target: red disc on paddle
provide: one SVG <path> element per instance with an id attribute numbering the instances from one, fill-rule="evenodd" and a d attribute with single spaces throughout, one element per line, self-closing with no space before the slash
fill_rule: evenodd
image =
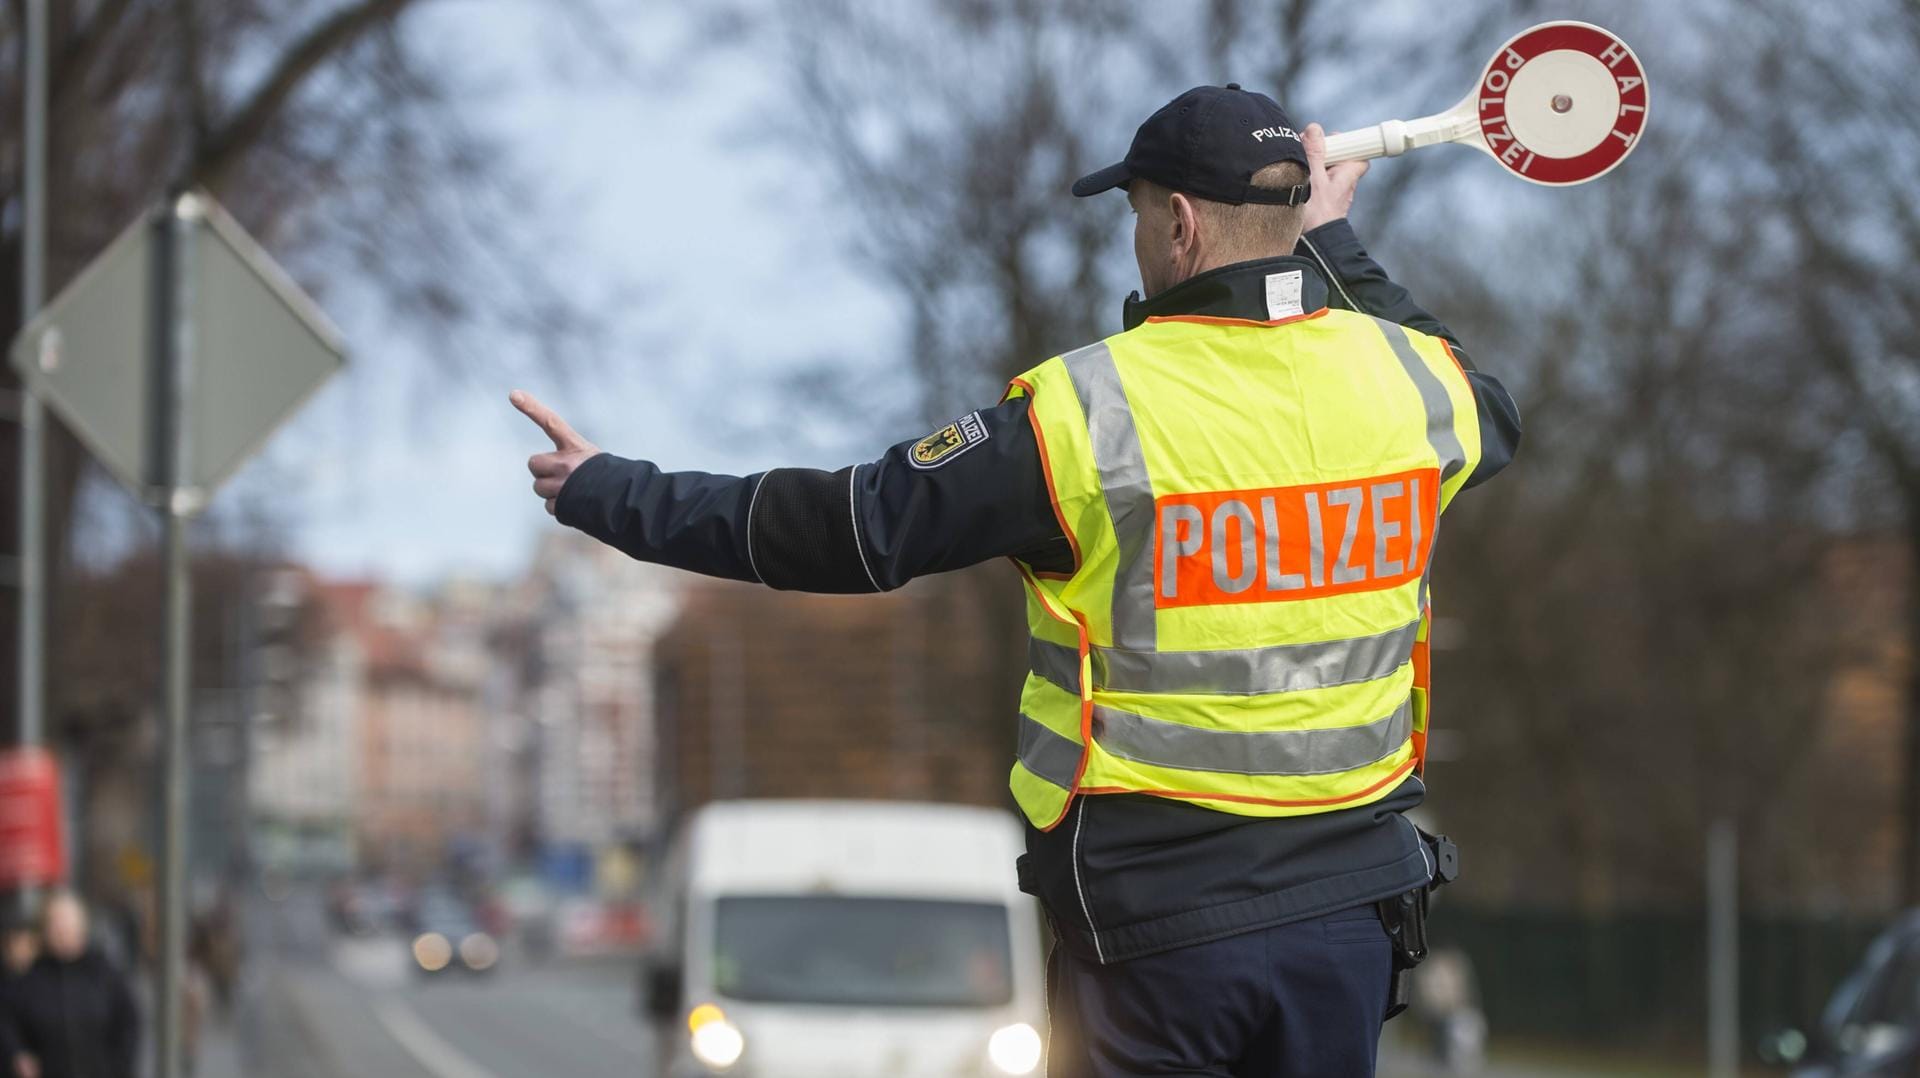
<path id="1" fill-rule="evenodd" d="M 1549 22 L 1527 29 L 1501 47 L 1485 69 L 1474 94 L 1485 149 L 1505 168 L 1524 179 L 1545 185 L 1570 185 L 1591 181 L 1616 167 L 1634 148 L 1646 121 L 1649 97 L 1644 70 L 1630 48 L 1611 32 L 1584 22 Z"/>

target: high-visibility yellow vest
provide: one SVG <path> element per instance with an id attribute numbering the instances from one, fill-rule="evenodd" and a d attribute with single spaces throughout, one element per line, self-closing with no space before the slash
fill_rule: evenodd
<path id="1" fill-rule="evenodd" d="M 1076 795 L 1143 791 L 1241 815 L 1286 816 L 1353 807 L 1384 796 L 1423 760 L 1427 714 L 1428 573 L 1440 515 L 1480 460 L 1480 437 L 1471 387 L 1445 341 L 1361 314 L 1324 309 L 1273 323 L 1201 317 L 1163 317 L 1039 365 L 1013 381 L 1008 395 L 1026 395 L 1057 516 L 1075 552 L 1070 576 L 1020 567 L 1028 587 L 1031 672 L 1024 686 L 1012 793 L 1036 827 L 1055 827 Z"/>

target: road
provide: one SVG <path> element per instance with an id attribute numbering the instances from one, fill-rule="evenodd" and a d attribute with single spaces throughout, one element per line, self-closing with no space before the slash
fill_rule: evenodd
<path id="1" fill-rule="evenodd" d="M 344 939 L 331 932 L 318 894 L 296 892 L 281 902 L 259 901 L 250 914 L 247 932 L 250 958 L 233 1015 L 210 1029 L 197 1078 L 652 1078 L 655 1056 L 648 1033 L 634 1013 L 634 966 L 631 960 L 525 962 L 510 948 L 492 976 L 427 978 L 414 973 L 404 939 Z M 1478 1078 L 1665 1078 L 1698 1070 L 1585 1061 L 1495 1057 Z M 1426 1062 L 1413 1046 L 1418 1029 L 1390 1027 L 1382 1051 L 1380 1078 L 1445 1078 L 1449 1073 Z"/>
<path id="2" fill-rule="evenodd" d="M 561 961 L 537 965 L 522 961 L 510 950 L 492 975 L 424 978 L 414 972 L 403 939 L 342 939 L 330 932 L 318 897 L 297 893 L 280 903 L 261 903 L 248 926 L 253 958 L 231 1020 L 212 1032 L 198 1078 L 512 1078 L 534 1074 L 565 1078 L 647 1078 L 654 1057 L 649 1038 L 633 1009 L 633 965 L 627 960 Z"/>

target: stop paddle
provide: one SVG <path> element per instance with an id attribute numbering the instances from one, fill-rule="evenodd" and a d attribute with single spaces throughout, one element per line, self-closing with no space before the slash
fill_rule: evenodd
<path id="1" fill-rule="evenodd" d="M 1503 44 L 1486 64 L 1475 87 L 1459 103 L 1443 112 L 1409 121 L 1395 120 L 1327 137 L 1328 163 L 1399 155 L 1412 148 L 1456 142 L 1480 149 L 1521 180 L 1549 186 L 1567 186 L 1595 180 L 1620 164 L 1636 146 L 1647 119 L 1649 98 L 1645 72 L 1632 50 L 1612 32 L 1582 21 L 1554 21 L 1531 26 Z"/>

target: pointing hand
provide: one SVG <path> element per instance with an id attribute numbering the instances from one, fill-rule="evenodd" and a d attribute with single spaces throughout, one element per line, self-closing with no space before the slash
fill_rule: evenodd
<path id="1" fill-rule="evenodd" d="M 567 479 L 580 464 L 601 452 L 599 448 L 579 435 L 567 422 L 527 392 L 515 389 L 509 396 L 510 403 L 542 429 L 553 442 L 554 451 L 533 455 L 528 461 L 529 470 L 535 478 L 533 488 L 536 495 L 544 499 L 546 511 L 551 515 L 555 514 L 557 498 Z"/>

